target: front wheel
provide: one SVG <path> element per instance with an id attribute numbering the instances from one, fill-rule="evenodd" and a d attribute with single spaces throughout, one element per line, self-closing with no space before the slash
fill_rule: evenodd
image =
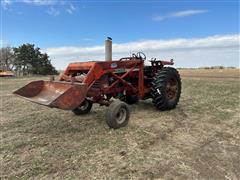
<path id="1" fill-rule="evenodd" d="M 71 111 L 76 115 L 81 115 L 89 113 L 92 107 L 92 101 L 85 99 L 81 105 L 73 110 Z"/>
<path id="2" fill-rule="evenodd" d="M 128 122 L 130 115 L 129 109 L 126 103 L 125 103 L 121 101 L 115 101 L 111 103 L 106 114 L 107 121 L 106 119 L 106 121 L 109 127 L 112 128 L 116 129 L 119 128 L 126 126 L 128 123 Z"/>

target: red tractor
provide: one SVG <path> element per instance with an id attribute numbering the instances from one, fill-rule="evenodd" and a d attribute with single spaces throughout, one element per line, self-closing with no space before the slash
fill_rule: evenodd
<path id="1" fill-rule="evenodd" d="M 165 65 L 173 65 L 173 61 L 164 61 L 152 59 L 149 66 L 143 66 L 146 59 L 145 53 L 139 52 L 129 57 L 125 57 L 115 61 L 111 61 L 111 39 L 106 39 L 106 61 L 77 62 L 69 64 L 64 73 L 60 76 L 59 80 L 50 79 L 50 81 L 35 81 L 30 83 L 16 91 L 14 93 L 26 99 L 45 106 L 68 110 L 72 110 L 73 114 L 80 115 L 85 114 L 90 112 L 93 103 L 97 103 L 101 105 L 107 105 L 109 108 L 106 114 L 106 121 L 110 128 L 119 128 L 127 125 L 130 116 L 130 112 L 127 104 L 133 104 L 140 100 L 145 100 L 151 98 L 155 107 L 160 110 L 169 110 L 175 108 L 179 100 L 181 92 L 181 80 L 178 72 L 175 68 L 169 67 L 165 67 Z"/>

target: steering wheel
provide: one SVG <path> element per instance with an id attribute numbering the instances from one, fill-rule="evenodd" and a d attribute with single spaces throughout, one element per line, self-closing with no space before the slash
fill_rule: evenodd
<path id="1" fill-rule="evenodd" d="M 146 56 L 143 52 L 139 52 L 136 54 L 136 58 L 144 60 L 146 60 Z"/>
<path id="2" fill-rule="evenodd" d="M 120 59 L 119 60 L 119 61 L 128 60 L 136 59 L 140 59 L 145 61 L 146 60 L 146 56 L 143 52 L 139 52 L 137 54 L 133 53 L 132 56 L 133 57 L 124 57 Z"/>

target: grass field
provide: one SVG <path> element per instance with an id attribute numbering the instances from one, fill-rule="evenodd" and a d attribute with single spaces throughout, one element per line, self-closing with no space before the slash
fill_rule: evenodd
<path id="1" fill-rule="evenodd" d="M 152 179 L 156 178 L 171 179 L 240 179 L 240 87 L 239 70 L 228 72 L 219 73 L 220 79 L 214 71 L 195 70 L 181 70 L 182 78 L 182 96 L 179 104 L 175 110 L 161 112 L 155 109 L 150 101 L 142 101 L 130 107 L 131 111 L 131 117 L 128 127 L 116 130 L 109 129 L 105 121 L 106 107 L 94 106 L 90 114 L 82 116 L 76 116 L 71 112 L 48 108 L 28 102 L 12 95 L 13 91 L 27 83 L 40 78 L 13 78 L 1 79 L 1 145 L 0 149 L 1 165 L 0 172 L 1 178 L 24 178 L 49 179 L 56 178 L 63 179 L 68 178 L 93 179 L 129 179 Z"/>

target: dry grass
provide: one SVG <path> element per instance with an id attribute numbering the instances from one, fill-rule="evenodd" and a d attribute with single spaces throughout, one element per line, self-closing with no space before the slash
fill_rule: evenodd
<path id="1" fill-rule="evenodd" d="M 27 102 L 12 95 L 12 91 L 37 78 L 7 79 L 1 79 L 1 145 L 0 149 L 1 163 L 0 173 L 2 178 L 23 178 L 50 179 L 54 178 L 65 179 L 79 178 L 84 179 L 94 178 L 103 179 L 124 179 L 132 178 L 151 179 L 155 178 L 170 179 L 240 179 L 240 140 L 239 95 L 240 84 L 239 79 L 235 78 L 230 81 L 227 79 L 203 78 L 195 79 L 183 77 L 183 88 L 182 97 L 179 105 L 176 109 L 166 112 L 157 111 L 149 101 L 141 102 L 130 107 L 132 113 L 128 127 L 117 130 L 109 129 L 104 120 L 107 107 L 94 106 L 90 114 L 83 116 L 74 116 L 71 112 L 48 108 Z"/>
<path id="2" fill-rule="evenodd" d="M 239 78 L 240 76 L 240 69 L 181 69 L 180 72 L 183 77 L 197 77 L 216 78 L 220 78 L 224 79 L 229 78 Z"/>

